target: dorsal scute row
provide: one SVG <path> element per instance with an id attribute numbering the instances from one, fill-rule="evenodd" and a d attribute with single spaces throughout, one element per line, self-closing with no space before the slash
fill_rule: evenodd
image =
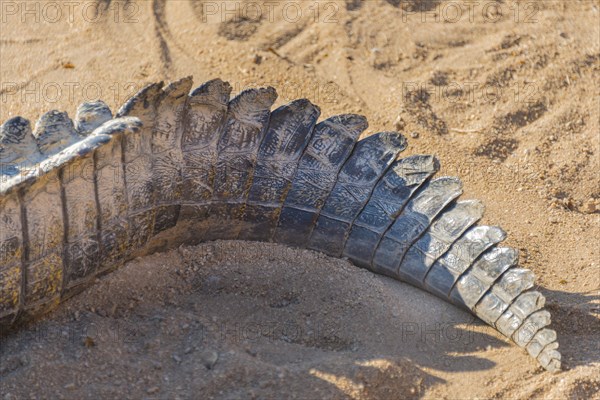
<path id="1" fill-rule="evenodd" d="M 5 235 L 0 235 L 7 267 L 0 271 L 0 321 L 31 313 L 73 293 L 99 273 L 135 256 L 142 249 L 159 249 L 177 243 L 191 243 L 219 239 L 239 239 L 272 241 L 317 250 L 336 257 L 347 257 L 357 265 L 422 288 L 467 309 L 529 351 L 548 370 L 561 368 L 555 333 L 548 329 L 550 314 L 543 309 L 544 297 L 533 289 L 533 272 L 517 267 L 518 252 L 498 245 L 506 236 L 500 228 L 475 225 L 484 213 L 481 202 L 457 199 L 463 193 L 461 180 L 451 177 L 432 178 L 440 167 L 436 157 L 424 155 L 398 157 L 407 145 L 405 137 L 396 132 L 378 132 L 358 141 L 369 125 L 364 117 L 352 114 L 334 116 L 319 122 L 320 109 L 304 98 L 271 110 L 278 94 L 271 87 L 248 89 L 231 98 L 231 85 L 216 78 L 193 89 L 191 76 L 168 84 L 150 84 L 124 104 L 113 119 L 110 109 L 100 101 L 84 103 L 78 108 L 74 122 L 65 112 L 52 111 L 43 115 L 32 130 L 30 122 L 17 116 L 0 126 L 1 191 L 0 208 Z"/>

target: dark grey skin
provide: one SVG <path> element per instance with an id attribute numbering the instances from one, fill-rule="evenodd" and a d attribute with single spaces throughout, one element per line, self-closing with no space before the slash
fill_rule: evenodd
<path id="1" fill-rule="evenodd" d="M 463 186 L 458 178 L 432 178 L 440 167 L 434 156 L 397 157 L 408 146 L 404 137 L 397 132 L 383 132 L 358 140 L 368 126 L 364 116 L 340 115 L 318 122 L 320 109 L 305 98 L 270 111 L 277 95 L 274 88 L 249 89 L 230 100 L 231 86 L 217 78 L 192 90 L 192 79 L 188 77 L 163 87 L 163 83 L 149 85 L 130 99 L 115 116 L 102 101 L 80 105 L 73 123 L 64 112 L 51 111 L 43 116 L 32 131 L 30 122 L 17 116 L 0 126 L 0 324 L 5 328 L 35 317 L 88 286 L 100 274 L 115 268 L 133 257 L 180 245 L 222 239 L 270 241 L 316 250 L 335 257 L 346 257 L 358 266 L 414 285 L 468 310 L 525 349 L 548 371 L 560 371 L 561 361 L 555 332 L 549 328 L 550 314 L 544 309 L 544 297 L 533 289 L 534 273 L 517 266 L 517 250 L 497 246 L 506 237 L 501 228 L 475 225 L 484 212 L 479 201 L 458 201 Z"/>

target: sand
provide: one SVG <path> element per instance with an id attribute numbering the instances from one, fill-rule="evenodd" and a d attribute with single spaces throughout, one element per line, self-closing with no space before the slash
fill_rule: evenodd
<path id="1" fill-rule="evenodd" d="M 208 243 L 195 247 L 185 247 L 135 260 L 117 271 L 102 278 L 89 290 L 65 303 L 58 311 L 6 338 L 0 358 L 4 398 L 192 398 L 201 393 L 203 398 L 256 399 L 294 398 L 305 399 L 338 398 L 369 399 L 428 398 L 590 398 L 600 390 L 593 365 L 583 365 L 557 375 L 544 372 L 525 353 L 467 313 L 416 288 L 359 269 L 344 260 L 330 258 L 319 253 L 272 244 L 233 241 Z M 592 341 L 592 331 L 583 336 Z"/>
<path id="2" fill-rule="evenodd" d="M 189 397 L 202 392 L 217 398 L 276 397 L 286 390 L 300 398 L 346 397 L 355 398 L 529 398 L 591 398 L 599 396 L 600 184 L 600 109 L 598 101 L 600 50 L 599 1 L 480 2 L 469 10 L 462 1 L 337 1 L 249 6 L 248 2 L 230 3 L 174 1 L 120 2 L 103 0 L 96 12 L 95 3 L 0 2 L 0 122 L 18 114 L 33 119 L 51 108 L 73 113 L 80 102 L 101 97 L 115 110 L 143 84 L 193 75 L 197 83 L 217 77 L 230 81 L 237 92 L 248 86 L 273 85 L 280 95 L 277 105 L 304 96 L 320 106 L 324 117 L 354 111 L 370 118 L 369 132 L 398 129 L 410 139 L 406 154 L 429 153 L 439 156 L 443 175 L 459 175 L 465 184 L 465 198 L 480 198 L 487 206 L 484 223 L 502 226 L 509 234 L 506 244 L 521 249 L 520 264 L 534 271 L 552 313 L 566 370 L 556 376 L 542 371 L 523 352 L 454 307 L 416 289 L 309 252 L 290 254 L 269 245 L 226 243 L 156 255 L 134 261 L 38 323 L 2 341 L 0 393 L 17 397 L 48 393 L 74 398 L 90 396 L 96 391 L 104 395 L 158 398 Z M 249 341 L 198 333 L 209 330 L 214 318 L 218 322 L 273 325 L 282 330 L 288 320 L 310 333 L 298 338 L 279 333 Z M 435 322 L 475 333 L 473 342 L 465 344 L 449 340 L 410 343 L 402 331 Z M 111 324 L 141 332 L 132 343 L 80 337 L 78 329 L 93 324 Z M 60 333 L 47 340 L 34 335 L 43 326 Z M 317 333 L 307 321 L 333 329 L 335 333 Z M 76 330 L 76 339 L 62 340 L 62 328 Z M 281 255 L 262 256 L 267 249 Z M 243 255 L 232 261 L 228 253 Z"/>

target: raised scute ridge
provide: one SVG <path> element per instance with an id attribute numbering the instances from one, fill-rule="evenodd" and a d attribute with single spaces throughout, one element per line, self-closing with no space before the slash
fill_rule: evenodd
<path id="1" fill-rule="evenodd" d="M 113 118 L 112 113 L 107 104 L 102 101 L 96 101 L 90 102 L 83 103 L 78 107 L 75 118 L 75 128 L 80 136 L 86 136 L 88 135 L 103 124 Z"/>

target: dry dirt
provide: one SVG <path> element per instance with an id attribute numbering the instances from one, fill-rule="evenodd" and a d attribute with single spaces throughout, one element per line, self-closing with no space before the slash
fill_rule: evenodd
<path id="1" fill-rule="evenodd" d="M 119 270 L 104 277 L 85 293 L 66 302 L 57 312 L 7 338 L 1 354 L 1 391 L 7 399 L 20 398 L 189 398 L 260 399 L 292 398 L 307 399 L 344 398 L 362 399 L 455 398 L 569 398 L 588 399 L 599 394 L 600 386 L 589 358 L 577 358 L 578 366 L 557 375 L 542 371 L 529 356 L 469 314 L 418 289 L 357 268 L 346 261 L 334 259 L 312 251 L 293 249 L 279 245 L 230 241 L 181 248 L 135 260 Z M 582 350 L 592 352 L 593 333 L 585 328 L 578 340 Z"/>
<path id="2" fill-rule="evenodd" d="M 600 396 L 600 269 L 600 91 L 600 2 L 596 0 L 538 1 L 450 1 L 400 0 L 283 2 L 141 1 L 82 1 L 74 3 L 1 0 L 0 5 L 0 122 L 18 114 L 33 119 L 51 108 L 73 112 L 79 102 L 102 97 L 114 110 L 145 83 L 193 75 L 198 83 L 217 77 L 230 81 L 237 91 L 249 86 L 273 85 L 280 93 L 279 104 L 304 96 L 320 106 L 324 116 L 357 111 L 370 119 L 368 134 L 394 128 L 406 133 L 411 145 L 405 154 L 432 153 L 439 157 L 444 175 L 459 175 L 465 183 L 465 198 L 479 198 L 487 205 L 485 223 L 500 225 L 510 234 L 506 243 L 521 250 L 521 265 L 532 269 L 553 313 L 553 327 L 558 331 L 565 371 L 555 376 L 541 371 L 525 354 L 450 305 L 420 291 L 322 256 L 268 245 L 221 243 L 142 258 L 109 276 L 45 320 L 3 340 L 0 361 L 0 394 L 79 398 L 99 393 L 101 397 L 200 397 L 247 398 L 252 391 L 260 398 L 282 397 L 284 391 L 302 398 L 352 397 L 357 398 L 591 398 Z M 414 341 L 406 330 L 437 322 L 448 330 L 440 340 Z M 118 340 L 104 333 L 86 339 L 81 328 L 117 326 Z M 251 338 L 221 337 L 220 323 L 249 330 Z M 456 329 L 473 335 L 473 342 L 450 340 Z M 274 326 L 275 332 L 253 336 L 254 326 Z M 302 332 L 300 336 L 287 333 L 288 321 Z"/>

